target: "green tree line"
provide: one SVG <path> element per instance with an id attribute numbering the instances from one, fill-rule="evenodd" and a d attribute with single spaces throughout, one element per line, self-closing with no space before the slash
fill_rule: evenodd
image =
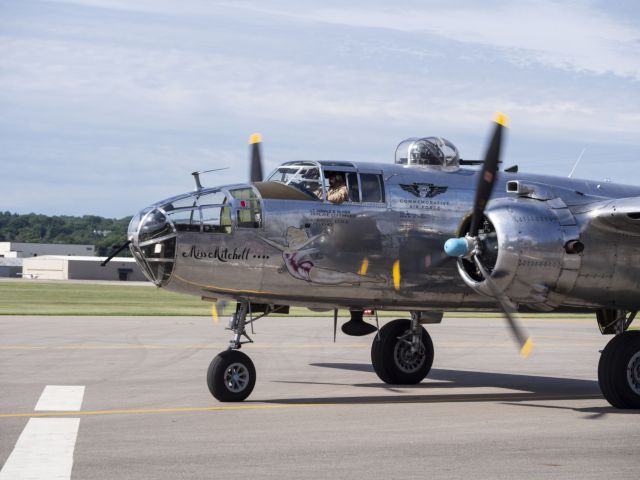
<path id="1" fill-rule="evenodd" d="M 50 216 L 32 213 L 21 215 L 6 211 L 0 213 L 0 241 L 36 243 L 82 244 L 95 245 L 97 256 L 107 256 L 114 248 L 123 244 L 126 240 L 127 227 L 132 217 L 113 219 L 90 215 L 80 217 L 70 216 Z M 119 256 L 131 256 L 129 250 L 125 249 Z"/>

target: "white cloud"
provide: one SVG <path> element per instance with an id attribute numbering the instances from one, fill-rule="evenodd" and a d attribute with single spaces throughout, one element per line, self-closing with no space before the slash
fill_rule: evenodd
<path id="1" fill-rule="evenodd" d="M 131 200 L 161 197 L 175 184 L 175 191 L 192 188 L 188 174 L 192 169 L 229 165 L 241 167 L 219 174 L 217 183 L 245 180 L 246 136 L 257 128 L 265 133 L 268 163 L 296 158 L 340 158 L 389 161 L 396 143 L 407 136 L 437 134 L 453 139 L 468 158 L 478 154 L 494 110 L 503 110 L 512 117 L 512 139 L 525 139 L 522 150 L 532 157 L 549 157 L 548 147 L 539 137 L 570 146 L 585 141 L 609 145 L 626 143 L 637 152 L 640 141 L 640 99 L 637 95 L 638 54 L 630 49 L 639 39 L 635 28 L 583 4 L 525 3 L 517 7 L 501 2 L 491 4 L 491 15 L 474 5 L 448 7 L 439 2 L 419 9 L 416 3 L 387 12 L 375 4 L 365 8 L 320 6 L 306 12 L 296 3 L 233 3 L 82 0 L 71 4 L 52 3 L 50 11 L 34 3 L 0 21 L 7 28 L 0 28 L 0 162 L 4 165 L 34 162 L 30 172 L 11 192 L 27 192 L 31 186 L 63 196 L 73 182 L 127 190 Z M 131 201 L 117 200 L 119 213 L 131 212 Z M 17 197 L 16 205 L 36 200 Z"/>
<path id="2" fill-rule="evenodd" d="M 312 7 L 304 6 L 307 11 L 290 4 L 288 11 L 272 9 L 257 3 L 256 11 L 339 25 L 405 32 L 434 34 L 452 41 L 478 44 L 502 49 L 512 61 L 521 63 L 538 62 L 558 68 L 603 74 L 608 73 L 640 80 L 640 31 L 637 18 L 634 22 L 615 19 L 585 2 L 557 2 L 545 0 L 507 1 L 494 3 L 478 2 L 461 6 L 449 3 L 421 4 L 419 9 L 414 4 L 404 7 L 401 3 L 391 8 L 373 4 L 355 8 L 348 6 L 337 8 Z"/>
<path id="3" fill-rule="evenodd" d="M 350 122 L 367 124 L 390 121 L 466 131 L 478 129 L 497 108 L 509 112 L 521 127 L 635 134 L 639 128 L 628 119 L 638 114 L 637 99 L 626 99 L 613 92 L 604 103 L 592 89 L 572 92 L 550 86 L 543 91 L 528 91 L 527 85 L 513 85 L 506 81 L 494 84 L 478 82 L 476 78 L 449 78 L 445 75 L 416 75 L 414 71 L 402 72 L 353 68 L 348 65 L 331 65 L 295 64 L 280 58 L 249 59 L 203 51 L 164 50 L 136 47 L 124 47 L 62 40 L 6 39 L 0 43 L 0 67 L 10 74 L 0 77 L 0 88 L 4 91 L 26 96 L 24 103 L 37 102 L 44 113 L 49 108 L 59 114 L 58 107 L 63 101 L 66 121 L 105 126 L 160 128 L 173 127 L 201 129 L 211 116 L 252 116 L 256 121 L 281 120 L 296 121 L 338 119 L 343 123 Z"/>

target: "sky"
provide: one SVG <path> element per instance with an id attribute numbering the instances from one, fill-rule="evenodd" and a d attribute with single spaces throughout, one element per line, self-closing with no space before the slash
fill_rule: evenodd
<path id="1" fill-rule="evenodd" d="M 640 185 L 640 6 L 634 1 L 446 1 L 400 0 L 392 3 L 375 0 L 272 1 L 146 0 L 76 0 L 60 1 L 0 0 L 0 212 L 125 217 L 162 198 L 194 189 L 191 171 L 225 167 L 230 169 L 203 176 L 205 187 L 248 180 L 248 137 L 261 131 L 266 171 L 285 161 L 300 159 L 333 159 L 393 163 L 396 145 L 406 137 L 441 136 L 455 143 L 464 159 L 482 158 L 494 113 L 502 110 L 511 120 L 503 156 L 505 165 L 519 164 L 520 171 L 566 176 L 584 148 L 575 177 Z"/>

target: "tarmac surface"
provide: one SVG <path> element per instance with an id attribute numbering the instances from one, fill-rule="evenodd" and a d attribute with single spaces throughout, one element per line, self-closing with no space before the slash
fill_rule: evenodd
<path id="1" fill-rule="evenodd" d="M 204 378 L 210 360 L 227 345 L 231 333 L 207 317 L 41 317 L 0 317 L 0 465 L 5 465 L 0 478 L 10 478 L 21 454 L 30 465 L 69 453 L 46 451 L 62 442 L 43 434 L 26 434 L 33 419 L 76 419 L 70 447 L 73 454 L 71 478 L 130 479 L 201 478 L 505 478 L 640 478 L 640 417 L 635 412 L 615 410 L 601 397 L 597 382 L 598 353 L 610 338 L 599 335 L 595 319 L 528 319 L 523 322 L 536 343 L 530 358 L 521 359 L 501 319 L 445 319 L 441 325 L 428 326 L 436 349 L 434 365 L 429 377 L 418 386 L 388 386 L 380 382 L 370 366 L 370 337 L 350 338 L 339 333 L 337 343 L 332 342 L 332 318 L 265 318 L 255 324 L 254 344 L 243 347 L 257 366 L 257 385 L 249 400 L 240 404 L 221 404 L 209 395 Z M 80 397 L 79 411 L 45 411 L 45 386 L 73 386 Z M 29 452 L 34 438 L 46 448 L 42 457 Z"/>

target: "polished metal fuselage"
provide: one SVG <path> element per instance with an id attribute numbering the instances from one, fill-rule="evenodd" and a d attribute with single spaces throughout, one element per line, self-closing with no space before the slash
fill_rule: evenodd
<path id="1" fill-rule="evenodd" d="M 477 171 L 469 169 L 448 171 L 435 168 L 354 163 L 355 171 L 379 171 L 384 178 L 385 202 L 348 202 L 338 205 L 318 200 L 260 198 L 261 226 L 241 229 L 234 224 L 231 233 L 176 232 L 173 271 L 162 288 L 212 299 L 244 299 L 257 303 L 297 305 L 315 308 L 371 308 L 397 310 L 472 311 L 496 311 L 495 300 L 465 283 L 459 272 L 458 261 L 444 256 L 443 245 L 448 238 L 457 236 L 473 205 Z M 566 307 L 640 309 L 640 237 L 599 227 L 592 222 L 593 213 L 610 199 L 640 196 L 640 187 L 548 176 L 500 172 L 488 210 L 497 206 L 510 239 L 519 239 L 524 246 L 519 254 L 519 244 L 505 244 L 514 263 L 504 267 L 519 269 L 519 276 L 509 286 L 524 296 L 516 302 L 542 311 Z M 519 280 L 537 275 L 545 285 L 532 287 L 550 290 L 542 300 L 519 286 Z M 578 239 L 586 246 L 581 254 L 570 256 L 560 249 L 570 239 Z M 529 195 L 507 192 L 507 183 L 516 181 L 537 191 Z M 554 224 L 546 239 L 545 224 Z M 543 213 L 521 214 L 529 210 Z"/>

